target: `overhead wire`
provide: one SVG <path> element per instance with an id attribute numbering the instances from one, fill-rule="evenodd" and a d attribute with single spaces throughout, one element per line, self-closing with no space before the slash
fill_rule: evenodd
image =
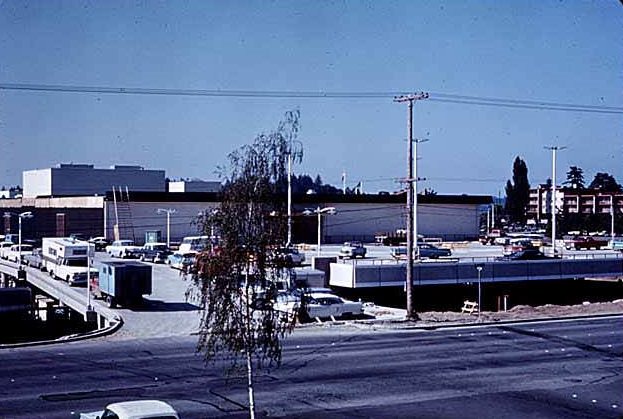
<path id="1" fill-rule="evenodd" d="M 410 93 L 406 91 L 380 91 L 376 92 L 364 91 L 339 92 L 331 91 L 300 91 L 294 90 L 286 91 L 246 90 L 198 89 L 176 89 L 154 88 L 62 85 L 13 83 L 0 83 L 0 90 L 50 92 L 76 93 L 120 94 L 125 95 L 154 95 L 177 96 L 258 98 L 289 98 L 312 99 L 363 99 L 392 98 Z M 543 101 L 519 99 L 510 99 L 431 92 L 427 99 L 431 101 L 468 105 L 530 109 L 573 112 L 581 112 L 607 114 L 623 114 L 623 107 L 600 105 L 590 105 Z"/>

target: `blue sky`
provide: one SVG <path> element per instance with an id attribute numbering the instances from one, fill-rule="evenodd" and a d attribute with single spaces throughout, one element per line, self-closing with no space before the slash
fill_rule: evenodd
<path id="1" fill-rule="evenodd" d="M 0 83 L 219 90 L 362 92 L 416 91 L 604 106 L 623 107 L 623 8 L 618 1 L 79 1 L 0 1 Z M 397 190 L 406 172 L 406 107 L 386 98 L 345 99 L 192 97 L 36 92 L 0 90 L 0 186 L 19 184 L 22 170 L 50 167 L 62 162 L 92 163 L 99 167 L 128 163 L 166 171 L 168 176 L 215 179 L 215 168 L 225 163 L 227 153 L 276 126 L 285 111 L 300 108 L 305 157 L 295 168 L 296 173 L 320 174 L 325 183 L 339 185 L 342 171 L 346 170 L 349 187 L 362 180 L 366 191 Z M 431 138 L 419 147 L 418 173 L 427 180 L 419 184 L 441 193 L 502 194 L 516 155 L 526 160 L 531 184 L 543 183 L 551 174 L 551 155 L 542 146 L 553 144 L 568 146 L 558 157 L 559 179 L 571 164 L 582 167 L 589 182 L 597 171 L 607 171 L 623 183 L 623 115 L 502 108 L 423 101 L 415 104 L 415 136 Z"/>

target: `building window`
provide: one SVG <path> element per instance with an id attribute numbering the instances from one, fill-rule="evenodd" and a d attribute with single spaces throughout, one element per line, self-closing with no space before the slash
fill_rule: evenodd
<path id="1" fill-rule="evenodd" d="M 66 214 L 62 213 L 57 213 L 56 216 L 56 236 L 59 237 L 65 237 L 66 235 Z"/>

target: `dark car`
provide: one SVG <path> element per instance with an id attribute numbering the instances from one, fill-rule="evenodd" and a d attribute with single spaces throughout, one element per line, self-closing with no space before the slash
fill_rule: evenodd
<path id="1" fill-rule="evenodd" d="M 106 246 L 110 245 L 111 241 L 105 238 L 106 237 L 99 237 L 95 237 L 88 240 L 88 242 L 94 245 L 95 249 L 95 251 L 105 251 Z"/>
<path id="2" fill-rule="evenodd" d="M 452 253 L 450 249 L 440 248 L 427 243 L 418 243 L 419 255 L 420 258 L 425 258 L 436 259 L 440 257 L 449 257 Z M 391 254 L 394 259 L 399 260 L 407 259 L 407 247 L 401 246 L 403 247 L 391 248 Z"/>
<path id="3" fill-rule="evenodd" d="M 559 258 L 559 256 L 551 257 L 547 256 L 537 249 L 524 249 L 512 253 L 499 259 L 500 260 L 541 260 L 546 259 Z"/>
<path id="4" fill-rule="evenodd" d="M 143 247 L 140 253 L 139 259 L 142 261 L 149 261 L 155 263 L 166 263 L 168 256 L 172 254 L 172 253 L 165 243 L 146 243 Z"/>
<path id="5" fill-rule="evenodd" d="M 279 261 L 281 264 L 285 264 L 287 266 L 300 266 L 304 263 L 305 259 L 305 254 L 300 252 L 296 248 L 292 247 L 283 247 L 275 250 L 274 257 L 275 261 Z"/>

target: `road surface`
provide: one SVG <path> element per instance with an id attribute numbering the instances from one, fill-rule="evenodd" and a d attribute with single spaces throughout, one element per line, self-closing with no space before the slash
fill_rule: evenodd
<path id="1" fill-rule="evenodd" d="M 467 418 L 620 418 L 623 414 L 623 320 L 622 316 L 613 318 L 429 331 L 413 330 L 365 330 L 348 327 L 297 330 L 287 340 L 282 367 L 261 373 L 256 382 L 258 417 L 337 418 Z M 121 340 L 112 338 L 50 346 L 0 350 L 0 418 L 69 418 L 74 413 L 94 410 L 110 402 L 141 398 L 155 398 L 168 401 L 186 418 L 225 417 L 245 417 L 246 390 L 242 374 L 225 381 L 220 368 L 222 363 L 206 366 L 194 350 L 196 338 L 192 336 L 172 336 L 163 338 Z"/>

